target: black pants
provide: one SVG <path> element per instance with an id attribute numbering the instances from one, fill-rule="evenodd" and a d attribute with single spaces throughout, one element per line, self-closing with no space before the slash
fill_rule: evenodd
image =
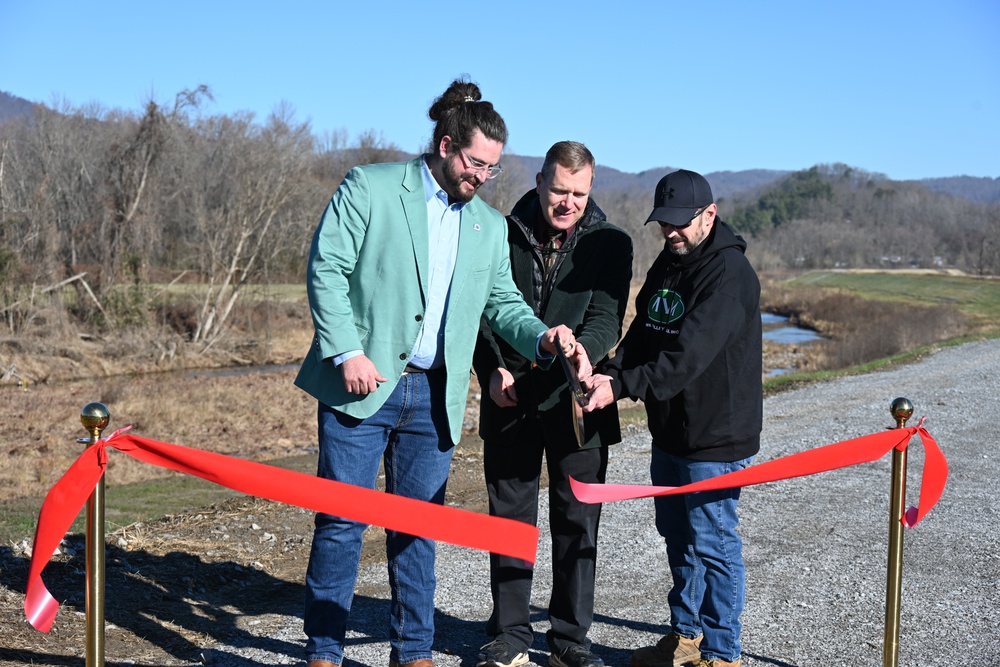
<path id="1" fill-rule="evenodd" d="M 552 538 L 553 585 L 548 612 L 551 628 L 547 636 L 550 651 L 557 652 L 576 644 L 590 645 L 586 637 L 593 619 L 598 525 L 602 506 L 580 503 L 571 492 L 568 477 L 591 483 L 605 481 L 608 458 L 608 448 L 580 449 L 574 441 L 546 443 L 541 429 L 530 423 L 522 428 L 518 436 L 505 443 L 485 442 L 484 468 L 489 498 L 490 514 L 537 525 L 539 484 L 543 453 L 546 459 L 549 479 L 550 526 Z M 529 608 L 533 568 L 520 559 L 490 554 L 493 611 L 486 631 L 493 638 L 500 636 L 523 649 L 529 648 L 533 642 Z"/>

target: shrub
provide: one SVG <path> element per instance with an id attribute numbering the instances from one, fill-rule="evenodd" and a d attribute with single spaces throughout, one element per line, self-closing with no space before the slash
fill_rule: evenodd
<path id="1" fill-rule="evenodd" d="M 831 370 L 859 365 L 961 335 L 967 329 L 965 316 L 954 307 L 946 305 L 927 306 L 885 301 L 871 301 L 845 292 L 815 288 L 788 288 L 771 284 L 762 293 L 762 309 L 789 317 L 793 324 L 815 330 L 827 339 L 813 344 L 819 348 L 817 364 L 818 370 Z"/>

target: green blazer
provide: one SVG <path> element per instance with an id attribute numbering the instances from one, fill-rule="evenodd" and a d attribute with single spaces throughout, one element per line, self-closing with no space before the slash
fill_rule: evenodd
<path id="1" fill-rule="evenodd" d="M 383 405 L 399 380 L 418 336 L 426 306 L 425 299 L 429 269 L 427 216 L 420 157 L 409 162 L 370 165 L 353 168 L 330 200 L 313 237 L 307 275 L 307 290 L 316 335 L 294 383 L 324 404 L 361 420 L 372 415 Z M 444 357 L 447 376 L 446 403 L 451 439 L 457 443 L 460 439 L 470 380 L 470 367 L 482 315 L 492 328 L 522 354 L 534 359 L 537 336 L 549 328 L 535 317 L 512 281 L 507 240 L 507 225 L 503 216 L 476 197 L 463 208 L 458 251 L 444 326 Z M 346 392 L 341 371 L 330 358 L 352 350 L 363 350 L 387 381 L 366 397 Z"/>

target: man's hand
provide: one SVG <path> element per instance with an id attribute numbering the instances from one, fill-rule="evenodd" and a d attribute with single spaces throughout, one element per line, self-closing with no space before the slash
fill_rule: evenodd
<path id="1" fill-rule="evenodd" d="M 611 377 L 607 375 L 596 374 L 588 378 L 585 384 L 588 393 L 589 401 L 587 405 L 583 408 L 584 412 L 591 412 L 603 408 L 615 401 L 611 384 Z"/>
<path id="2" fill-rule="evenodd" d="M 490 375 L 489 386 L 489 394 L 494 403 L 503 408 L 516 406 L 518 402 L 512 374 L 506 368 L 498 368 Z"/>
<path id="3" fill-rule="evenodd" d="M 364 353 L 345 360 L 340 366 L 343 376 L 346 390 L 351 394 L 366 395 L 372 393 L 378 388 L 378 383 L 388 381 L 378 371 L 370 359 Z"/>
<path id="4" fill-rule="evenodd" d="M 557 353 L 557 346 L 561 345 L 565 354 L 569 356 L 573 354 L 576 343 L 573 333 L 566 325 L 559 325 L 544 332 L 540 345 L 541 349 L 555 356 Z"/>
<path id="5" fill-rule="evenodd" d="M 578 378 L 583 382 L 590 377 L 593 371 L 593 367 L 584 346 L 576 341 L 573 353 L 567 357 L 575 364 Z"/>

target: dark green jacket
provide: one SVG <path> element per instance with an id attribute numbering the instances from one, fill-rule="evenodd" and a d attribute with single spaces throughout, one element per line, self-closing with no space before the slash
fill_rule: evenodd
<path id="1" fill-rule="evenodd" d="M 556 262 L 547 285 L 543 285 L 542 254 L 533 231 L 541 215 L 537 192 L 531 189 L 516 205 L 507 219 L 512 274 L 516 285 L 537 316 L 549 326 L 564 324 L 571 328 L 595 366 L 606 357 L 619 339 L 629 294 L 632 259 L 632 242 L 627 233 L 607 222 L 605 215 L 591 198 L 580 221 L 558 251 Z M 502 443 L 516 437 L 521 425 L 533 422 L 545 430 L 546 441 L 575 440 L 571 415 L 569 384 L 559 363 L 542 370 L 492 333 L 487 323 L 483 320 L 472 364 L 482 387 L 480 434 L 486 441 Z M 613 405 L 585 415 L 585 447 L 589 448 L 621 442 L 617 408 Z M 502 365 L 514 376 L 518 402 L 516 407 L 500 408 L 490 399 L 488 388 L 491 374 Z"/>

